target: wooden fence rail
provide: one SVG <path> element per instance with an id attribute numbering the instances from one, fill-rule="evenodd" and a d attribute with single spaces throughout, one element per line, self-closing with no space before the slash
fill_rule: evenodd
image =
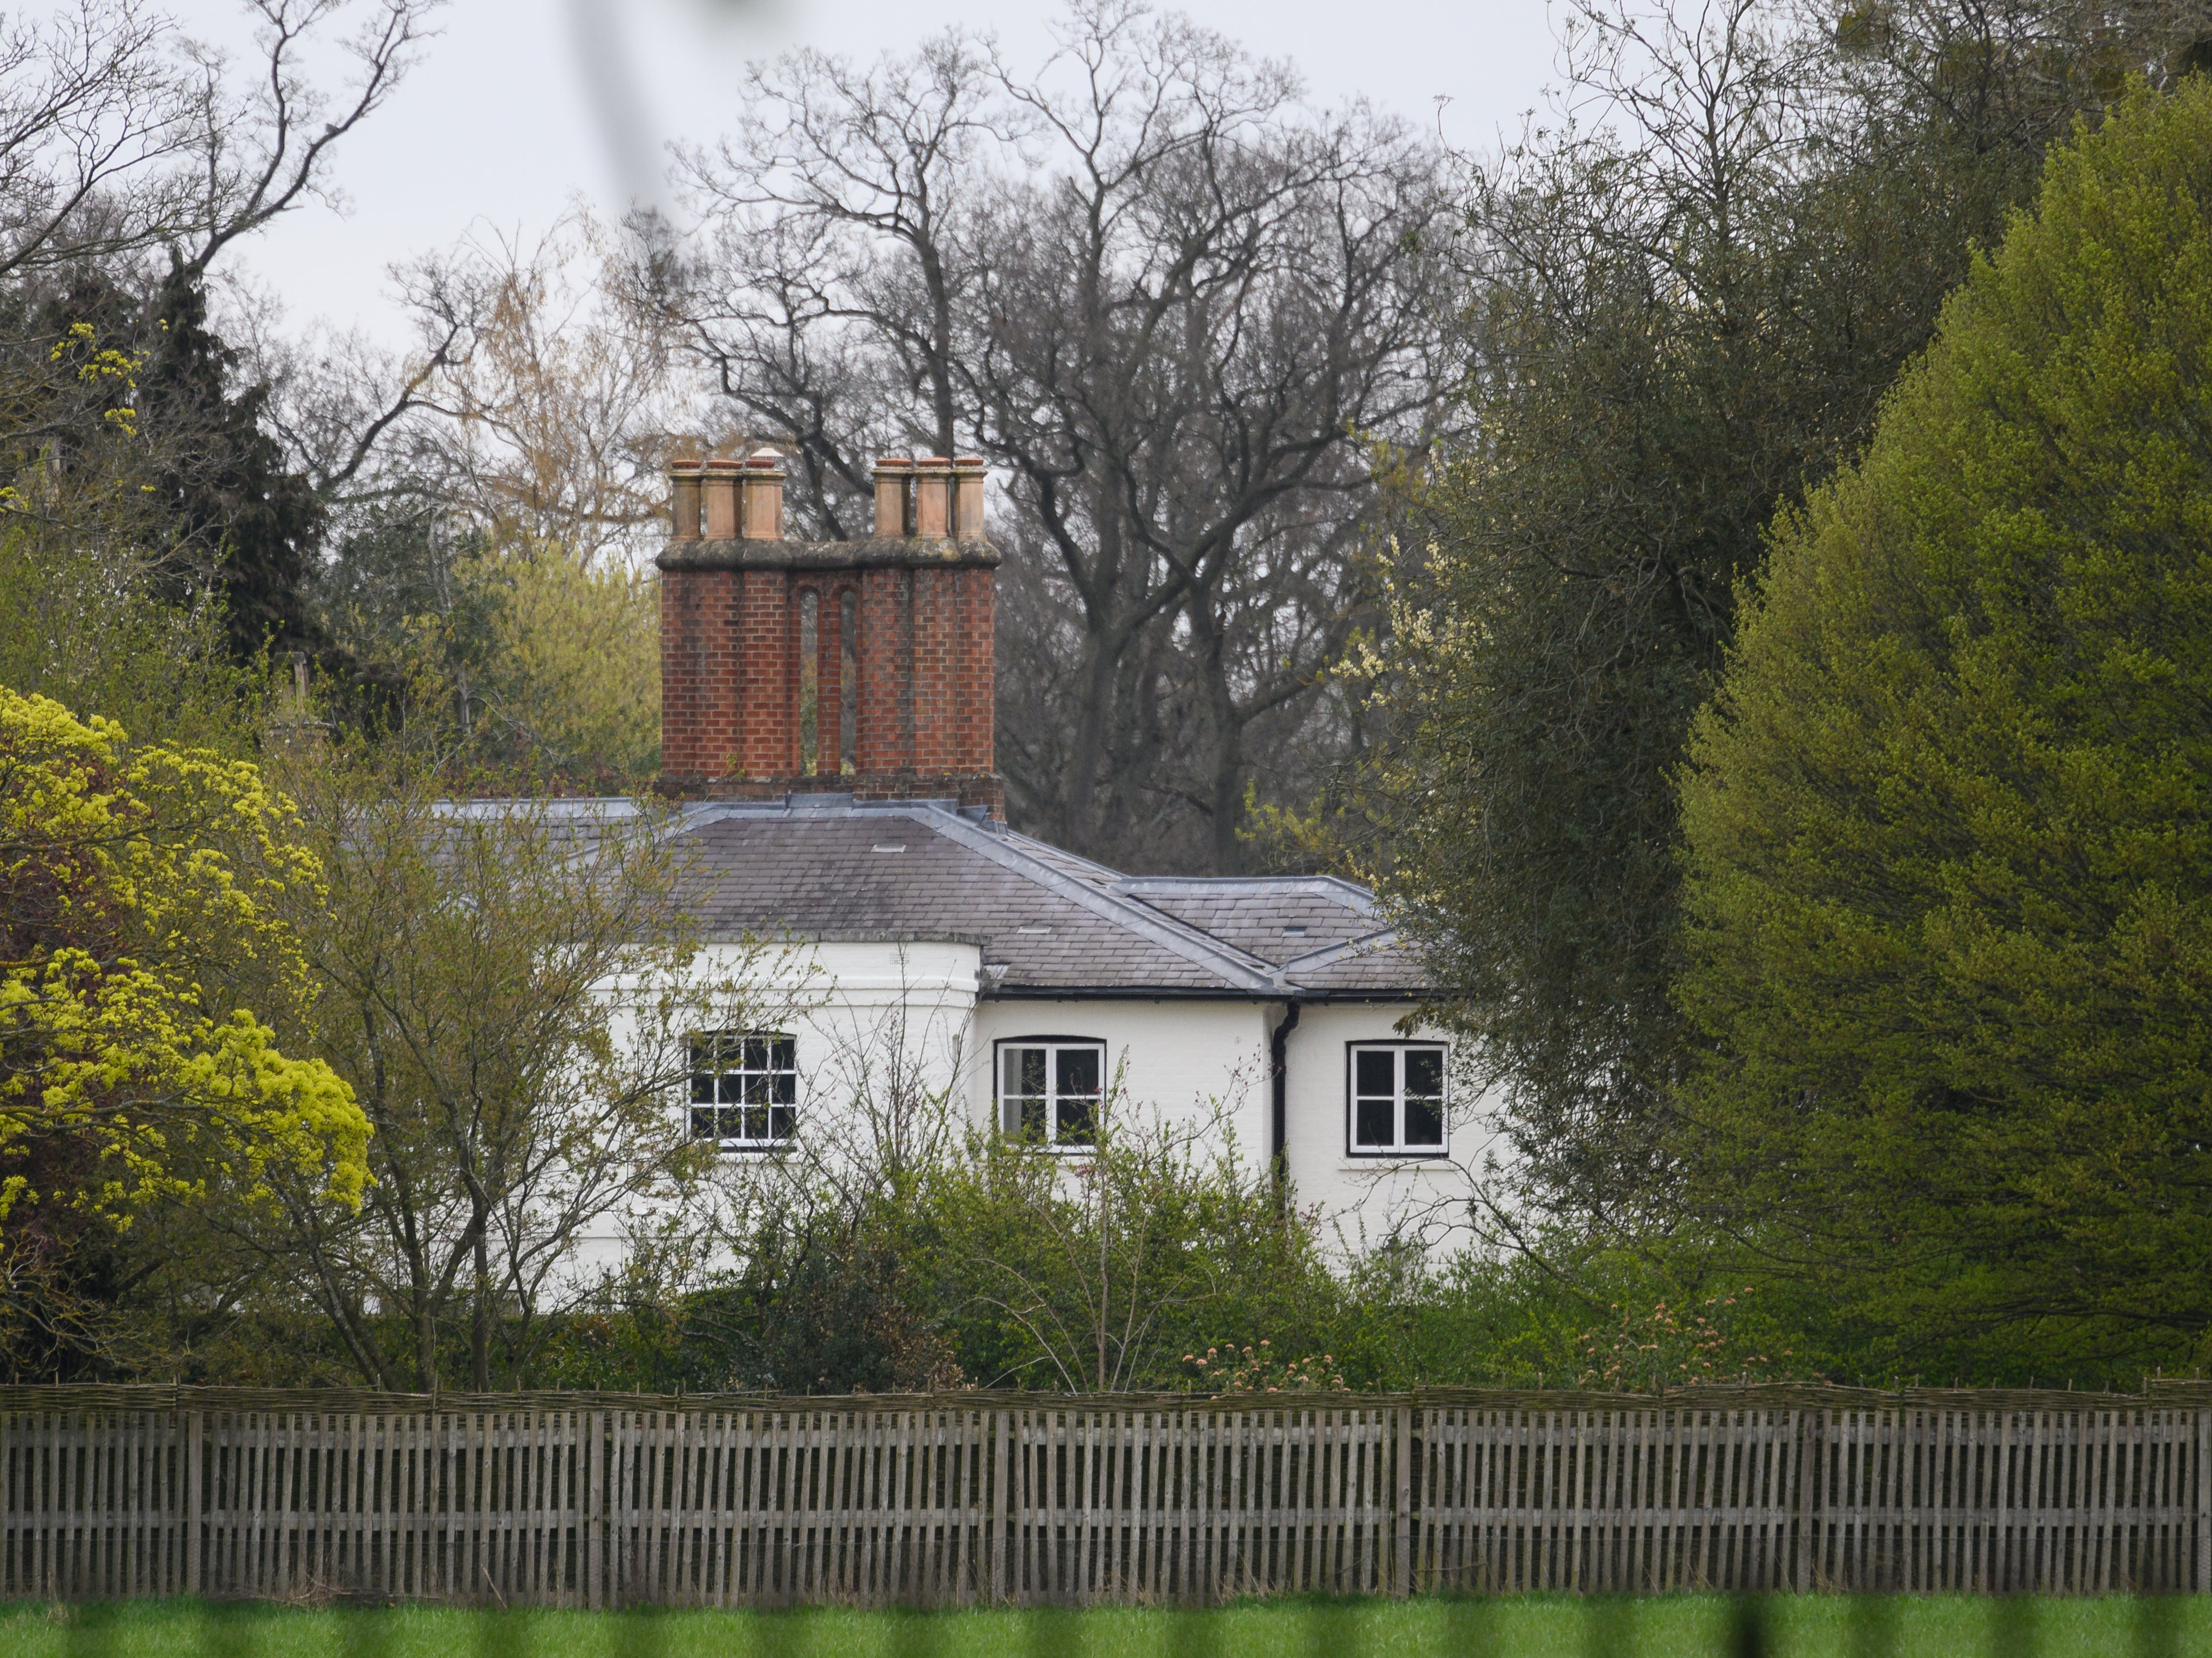
<path id="1" fill-rule="evenodd" d="M 568 1606 L 1200 1600 L 1278 1592 L 1887 1588 L 2067 1594 L 2212 1589 L 2212 1384 L 2154 1384 L 2145 1394 L 1752 1388 L 1650 1396 L 1463 1391 L 1222 1398 L 1009 1394 L 796 1399 L 538 1394 L 489 1396 L 140 1388 L 0 1388 L 0 1597 L 102 1598 L 179 1594 L 304 1599 L 336 1595 Z"/>

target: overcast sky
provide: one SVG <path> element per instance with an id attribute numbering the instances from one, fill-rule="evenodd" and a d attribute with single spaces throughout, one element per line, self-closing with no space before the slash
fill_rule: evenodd
<path id="1" fill-rule="evenodd" d="M 1007 0 L 449 0 L 417 66 L 385 109 L 342 144 L 333 177 L 349 201 L 343 216 L 311 205 L 260 235 L 235 264 L 283 302 L 288 326 L 361 324 L 396 343 L 399 327 L 384 273 L 392 263 L 490 229 L 535 238 L 580 196 L 613 216 L 643 179 L 661 171 L 670 140 L 711 140 L 730 123 L 741 65 L 802 43 L 862 58 L 910 46 L 952 22 L 995 32 L 1016 64 L 1036 63 L 1048 49 L 1049 7 Z M 1485 149 L 1537 101 L 1554 68 L 1547 0 L 1400 0 L 1389 6 L 1322 3 L 1322 0 L 1189 0 L 1178 9 L 1266 56 L 1289 59 L 1303 72 L 1316 102 L 1362 97 L 1427 124 L 1440 119 L 1453 143 Z M 196 38 L 249 53 L 251 32 L 235 0 L 168 0 L 170 12 Z"/>

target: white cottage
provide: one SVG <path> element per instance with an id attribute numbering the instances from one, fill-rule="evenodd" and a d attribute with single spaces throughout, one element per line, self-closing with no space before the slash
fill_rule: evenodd
<path id="1" fill-rule="evenodd" d="M 1032 1137 L 1050 1151 L 1080 1153 L 1106 1096 L 1232 1131 L 1246 1155 L 1276 1161 L 1306 1202 L 1372 1239 L 1435 1202 L 1469 1126 L 1451 1096 L 1447 1048 L 1435 1034 L 1401 1029 L 1423 993 L 1419 961 L 1382 922 L 1370 893 L 1344 881 L 1316 877 L 1160 878 L 1112 871 L 1009 829 L 992 757 L 993 578 L 1000 556 L 982 534 L 983 466 L 972 459 L 880 463 L 873 536 L 826 544 L 782 538 L 780 464 L 765 450 L 746 460 L 678 461 L 672 469 L 675 528 L 662 557 L 664 792 L 683 802 L 677 828 L 711 951 L 762 936 L 792 939 L 790 1016 L 771 1029 L 701 1033 L 684 1129 L 735 1157 L 775 1157 L 798 1135 L 834 1136 L 872 1033 L 895 1028 L 903 1061 L 977 1125 Z"/>

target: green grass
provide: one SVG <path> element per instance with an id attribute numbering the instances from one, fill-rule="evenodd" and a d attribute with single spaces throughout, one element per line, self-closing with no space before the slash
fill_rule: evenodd
<path id="1" fill-rule="evenodd" d="M 0 1654 L 9 1658 L 2175 1658 L 2212 1652 L 2212 1597 L 2143 1602 L 2123 1599 L 1996 1602 L 1957 1597 L 1778 1597 L 1760 1605 L 1764 1641 L 1746 1641 L 1737 1605 L 1722 1597 L 1684 1596 L 1639 1600 L 1528 1596 L 1489 1600 L 1249 1602 L 1204 1612 L 1116 1607 L 1073 1612 L 798 1611 L 780 1612 L 671 1612 L 618 1614 L 433 1608 L 297 1608 L 166 1601 L 71 1607 L 0 1602 Z"/>

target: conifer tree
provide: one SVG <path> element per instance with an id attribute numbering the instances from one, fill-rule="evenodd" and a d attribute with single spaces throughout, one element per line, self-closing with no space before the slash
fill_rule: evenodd
<path id="1" fill-rule="evenodd" d="M 307 586 L 325 513 L 308 480 L 286 468 L 280 446 L 262 425 L 266 386 L 230 386 L 238 355 L 210 326 L 205 287 L 185 266 L 175 264 L 159 289 L 138 397 L 142 424 L 161 458 L 154 489 L 183 567 L 210 585 L 223 603 L 231 652 L 241 662 L 262 651 L 316 650 L 325 641 L 307 607 Z"/>
<path id="2" fill-rule="evenodd" d="M 1913 1345 L 1976 1333 L 2136 1361 L 2199 1358 L 2212 1321 L 2212 82 L 2196 76 L 2169 98 L 2140 89 L 2104 126 L 2053 155 L 2036 205 L 1947 305 L 1935 343 L 1891 397 L 1867 458 L 1782 521 L 1769 572 L 1747 605 L 1720 695 L 1697 723 L 1682 792 L 1689 923 L 1682 1001 L 1708 1045 L 1676 1146 L 1705 1213 Z"/>

